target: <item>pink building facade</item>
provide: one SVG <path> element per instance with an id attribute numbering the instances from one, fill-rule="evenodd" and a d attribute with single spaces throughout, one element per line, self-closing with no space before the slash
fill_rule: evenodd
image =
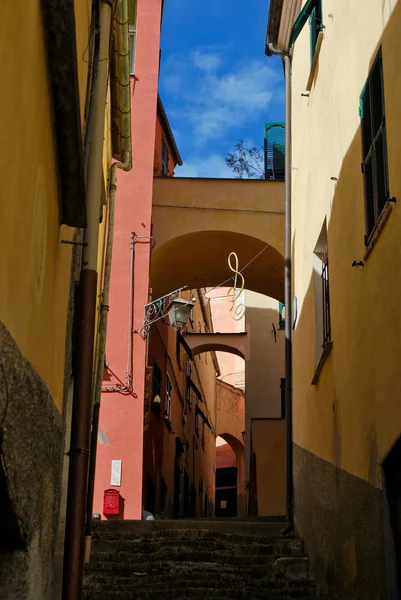
<path id="1" fill-rule="evenodd" d="M 152 240 L 151 221 L 156 123 L 162 0 L 138 0 L 136 14 L 131 27 L 135 30 L 135 61 L 133 65 L 131 81 L 132 103 L 132 156 L 133 168 L 129 173 L 118 171 L 115 217 L 115 225 L 105 367 L 101 405 L 93 513 L 103 514 L 104 491 L 114 487 L 121 494 L 120 513 L 116 518 L 140 519 L 142 515 L 142 476 L 144 400 L 146 342 L 139 333 L 134 333 L 142 326 L 144 305 L 149 301 L 149 269 Z"/>

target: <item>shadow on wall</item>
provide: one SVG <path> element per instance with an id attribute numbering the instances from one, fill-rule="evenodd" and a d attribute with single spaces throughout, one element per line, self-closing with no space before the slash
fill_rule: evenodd
<path id="1" fill-rule="evenodd" d="M 245 276 L 247 288 L 283 301 L 284 282 L 283 278 L 284 264 L 282 255 L 272 246 L 266 247 L 266 242 L 260 239 L 239 233 L 227 231 L 202 231 L 179 236 L 154 249 L 152 256 L 151 271 L 151 281 L 154 297 L 159 297 L 185 285 L 190 289 L 220 286 L 226 284 L 231 280 L 232 273 L 228 267 L 227 260 L 231 251 L 235 251 L 238 256 L 240 269 L 244 268 L 250 261 L 260 254 L 246 269 Z"/>
<path id="2" fill-rule="evenodd" d="M 401 389 L 398 360 L 401 325 L 399 306 L 398 280 L 387 266 L 401 264 L 401 246 L 399 242 L 401 227 L 401 214 L 396 208 L 392 211 L 379 239 L 363 268 L 352 268 L 353 261 L 364 260 L 365 215 L 361 163 L 361 133 L 359 128 L 344 158 L 335 188 L 328 228 L 328 240 L 331 322 L 333 348 L 323 367 L 316 385 L 311 385 L 316 366 L 315 343 L 315 294 L 310 255 L 311 277 L 296 325 L 293 344 L 294 462 L 295 512 L 296 526 L 305 543 L 313 573 L 326 591 L 337 592 L 341 598 L 362 598 L 366 600 L 384 600 L 388 598 L 386 576 L 391 586 L 396 576 L 386 566 L 384 499 L 381 477 L 381 463 L 401 431 L 401 416 L 399 408 Z M 388 130 L 389 179 L 391 194 L 401 198 L 398 158 L 401 148 L 398 111 L 399 94 L 394 90 L 385 98 Z M 383 36 L 383 57 L 385 90 L 399 81 L 400 63 L 394 46 L 401 30 L 401 3 L 397 3 Z M 393 545 L 390 535 L 389 548 Z"/>

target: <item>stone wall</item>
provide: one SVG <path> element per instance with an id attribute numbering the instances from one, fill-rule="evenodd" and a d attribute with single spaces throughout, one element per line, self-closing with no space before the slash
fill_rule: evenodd
<path id="1" fill-rule="evenodd" d="M 295 525 L 298 532 L 304 541 L 307 554 L 310 560 L 311 573 L 326 592 L 335 593 L 339 599 L 388 600 L 387 592 L 383 503 L 383 491 L 376 487 L 321 459 L 312 453 L 294 444 Z"/>
<path id="2" fill-rule="evenodd" d="M 64 446 L 64 435 L 63 420 L 43 382 L 32 366 L 22 355 L 5 326 L 0 322 L 0 508 L 2 517 L 0 521 L 0 599 L 45 600 L 51 597 L 54 545 L 60 500 L 60 488 L 62 457 Z"/>

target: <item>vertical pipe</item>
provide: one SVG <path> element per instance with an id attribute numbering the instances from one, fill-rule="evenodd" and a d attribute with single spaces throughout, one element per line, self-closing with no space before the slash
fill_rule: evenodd
<path id="1" fill-rule="evenodd" d="M 279 55 L 283 58 L 285 67 L 285 119 L 286 123 L 285 134 L 285 249 L 284 284 L 286 316 L 285 321 L 285 399 L 286 421 L 286 515 L 287 523 L 284 533 L 288 533 L 294 529 L 294 497 L 293 474 L 293 452 L 292 383 L 292 269 L 291 226 L 291 108 L 291 59 L 288 53 L 277 49 L 270 43 L 268 47 L 270 52 L 275 55 Z"/>
<path id="2" fill-rule="evenodd" d="M 286 499 L 287 529 L 292 532 L 294 525 L 294 501 L 293 478 L 293 439 L 292 396 L 292 269 L 291 226 L 291 60 L 288 54 L 284 56 L 285 65 L 286 117 L 285 144 L 286 148 L 285 165 L 285 304 L 286 308 L 285 331 L 285 394 L 286 416 L 286 474 L 287 490 Z"/>
<path id="3" fill-rule="evenodd" d="M 86 510 L 86 524 L 85 533 L 86 537 L 85 552 L 85 562 L 89 562 L 91 533 L 92 527 L 92 518 L 96 461 L 97 455 L 97 441 L 99 425 L 100 408 L 105 356 L 107 327 L 109 307 L 110 284 L 112 260 L 114 231 L 115 199 L 117 187 L 116 184 L 116 169 L 119 168 L 125 170 L 130 170 L 130 157 L 128 153 L 123 163 L 114 162 L 110 169 L 110 176 L 107 231 L 107 238 L 104 271 L 104 281 L 102 299 L 102 303 L 100 308 L 98 344 L 93 401 L 92 427 L 90 445 L 90 456 Z M 132 330 L 131 320 L 128 327 Z"/>
<path id="4" fill-rule="evenodd" d="M 81 600 L 83 570 L 85 512 L 89 455 L 89 440 L 91 423 L 93 358 L 97 284 L 97 259 L 102 176 L 102 164 L 106 95 L 108 82 L 110 37 L 112 5 L 108 0 L 104 0 L 101 5 L 100 14 L 100 39 L 98 76 L 93 98 L 94 103 L 92 140 L 90 149 L 87 176 L 86 205 L 88 226 L 85 232 L 85 241 L 80 282 L 80 299 L 77 362 L 77 367 L 74 388 L 69 474 L 67 506 L 62 600 Z"/>

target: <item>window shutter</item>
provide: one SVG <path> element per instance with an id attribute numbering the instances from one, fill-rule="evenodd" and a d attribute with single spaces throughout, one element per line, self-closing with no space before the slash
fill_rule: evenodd
<path id="1" fill-rule="evenodd" d="M 387 154 L 385 150 L 386 146 L 385 139 L 385 130 L 383 128 L 376 139 L 374 153 L 376 180 L 376 197 L 378 214 L 379 216 L 384 207 L 389 196 L 389 192 L 387 182 L 387 171 L 386 156 Z"/>
<path id="2" fill-rule="evenodd" d="M 312 9 L 311 14 L 309 18 L 310 34 L 310 61 L 312 64 L 314 55 L 318 34 L 319 29 L 319 25 L 317 21 L 317 12 L 316 7 Z"/>
<path id="3" fill-rule="evenodd" d="M 383 122 L 384 115 L 383 96 L 382 62 L 380 54 L 373 68 L 370 79 L 371 87 L 372 120 L 372 130 L 373 138 L 376 136 Z"/>
<path id="4" fill-rule="evenodd" d="M 372 156 L 370 156 L 368 160 L 364 165 L 364 178 L 365 198 L 366 220 L 366 231 L 368 238 L 373 231 L 375 224 L 374 204 L 373 181 L 373 177 Z"/>
<path id="5" fill-rule="evenodd" d="M 315 9 L 317 0 L 307 0 L 303 8 L 300 12 L 293 26 L 290 37 L 289 44 L 290 48 L 294 44 L 296 40 L 314 9 Z"/>
<path id="6" fill-rule="evenodd" d="M 368 81 L 360 97 L 360 111 L 362 135 L 362 140 L 363 160 L 366 160 L 368 154 L 372 143 L 371 124 L 370 101 L 370 85 Z"/>
<path id="7" fill-rule="evenodd" d="M 362 141 L 362 150 L 363 158 L 362 169 L 364 180 L 366 219 L 366 234 L 365 243 L 368 243 L 371 235 L 380 220 L 380 216 L 390 195 L 388 181 L 386 134 L 384 103 L 383 68 L 381 50 L 379 51 L 360 97 L 360 109 Z"/>

